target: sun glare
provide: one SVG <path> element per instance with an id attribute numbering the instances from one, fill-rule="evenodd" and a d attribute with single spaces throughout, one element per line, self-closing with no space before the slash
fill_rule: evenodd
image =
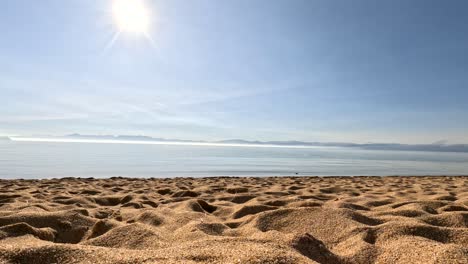
<path id="1" fill-rule="evenodd" d="M 116 23 L 120 31 L 130 32 L 135 33 L 141 33 L 146 34 L 149 28 L 150 20 L 149 11 L 144 4 L 142 0 L 113 0 L 113 16 Z"/>

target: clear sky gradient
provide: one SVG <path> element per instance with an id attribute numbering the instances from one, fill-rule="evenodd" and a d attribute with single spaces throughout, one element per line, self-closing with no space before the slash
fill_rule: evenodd
<path id="1" fill-rule="evenodd" d="M 6 0 L 0 2 L 0 135 L 59 135 L 72 133 L 93 134 L 127 134 L 174 138 L 213 140 L 235 138 L 266 140 L 427 143 L 443 140 L 453 143 L 468 143 L 468 2 L 463 0 L 439 1 L 422 0 L 352 1 L 276 0 L 196 0 L 144 1 L 151 13 L 150 40 L 143 35 L 123 32 L 113 41 L 117 28 L 111 14 L 112 0 Z"/>

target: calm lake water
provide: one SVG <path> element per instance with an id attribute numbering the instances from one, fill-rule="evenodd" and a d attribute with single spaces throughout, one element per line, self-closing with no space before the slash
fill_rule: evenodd
<path id="1" fill-rule="evenodd" d="M 140 177 L 211 176 L 258 176 L 295 175 L 296 171 L 300 175 L 420 175 L 445 175 L 468 174 L 468 153 L 415 152 L 401 151 L 378 151 L 343 148 L 270 148 L 203 146 L 151 145 L 80 143 L 34 142 L 0 141 L 0 178 L 45 178 L 74 176 L 87 177 L 106 177 L 117 176 Z"/>

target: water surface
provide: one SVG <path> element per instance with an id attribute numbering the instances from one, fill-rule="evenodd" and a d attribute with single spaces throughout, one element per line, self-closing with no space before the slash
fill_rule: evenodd
<path id="1" fill-rule="evenodd" d="M 219 146 L 150 145 L 79 143 L 0 141 L 0 178 L 30 178 L 75 177 L 106 177 L 117 176 L 138 177 L 215 176 L 253 176 L 312 175 L 332 176 L 331 175 L 454 175 L 468 174 L 468 153 L 419 152 L 415 151 L 386 151 L 364 150 L 349 148 L 266 148 Z"/>

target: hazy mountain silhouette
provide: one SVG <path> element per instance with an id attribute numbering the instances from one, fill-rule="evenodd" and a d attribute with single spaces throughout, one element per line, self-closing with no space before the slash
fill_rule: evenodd
<path id="1" fill-rule="evenodd" d="M 137 141 L 177 142 L 205 143 L 226 144 L 265 145 L 288 146 L 300 146 L 323 147 L 339 147 L 354 148 L 372 150 L 411 151 L 449 152 L 459 152 L 468 153 L 468 144 L 449 144 L 445 141 L 440 141 L 430 144 L 410 144 L 388 143 L 364 143 L 332 142 L 314 142 L 292 141 L 252 141 L 240 139 L 235 139 L 216 141 L 202 141 L 178 139 L 154 138 L 154 137 L 138 135 L 83 135 L 75 133 L 75 134 L 66 135 L 65 138 L 84 139 L 116 140 Z M 0 140 L 9 140 L 9 137 L 0 137 Z"/>
<path id="2" fill-rule="evenodd" d="M 65 137 L 69 138 L 88 139 L 97 139 L 118 140 L 124 140 L 145 141 L 155 141 L 174 142 L 206 142 L 204 141 L 196 141 L 190 140 L 176 139 L 154 138 L 154 137 L 138 135 L 83 135 L 75 133 L 75 134 L 66 135 Z"/>

